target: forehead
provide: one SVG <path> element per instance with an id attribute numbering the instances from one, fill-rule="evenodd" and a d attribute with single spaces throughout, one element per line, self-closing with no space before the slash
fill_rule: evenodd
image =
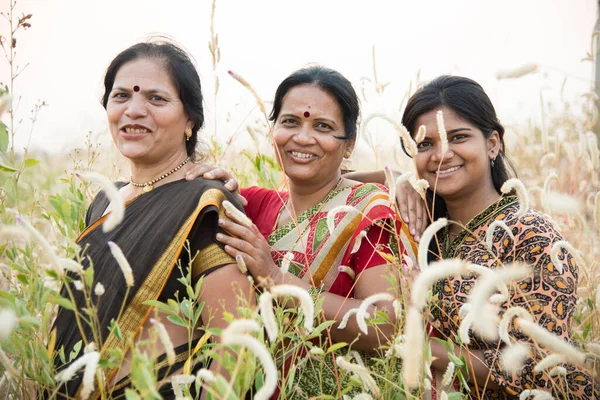
<path id="1" fill-rule="evenodd" d="M 318 86 L 310 84 L 304 84 L 293 87 L 289 90 L 284 97 L 282 103 L 282 113 L 288 113 L 304 115 L 304 112 L 309 111 L 311 116 L 319 117 L 320 116 L 332 118 L 341 119 L 341 110 L 335 98 Z"/>
<path id="2" fill-rule="evenodd" d="M 417 118 L 416 124 L 416 128 L 422 125 L 426 125 L 427 137 L 434 133 L 437 137 L 438 133 L 437 120 L 437 112 L 441 110 L 443 114 L 444 125 L 447 131 L 461 127 L 473 129 L 477 129 L 472 123 L 461 117 L 452 109 L 446 106 L 442 106 L 423 114 Z"/>
<path id="3" fill-rule="evenodd" d="M 176 87 L 164 61 L 153 58 L 140 58 L 126 63 L 120 67 L 115 77 L 115 81 L 113 86 L 130 87 L 139 86 L 141 90 L 162 90 L 177 93 Z"/>

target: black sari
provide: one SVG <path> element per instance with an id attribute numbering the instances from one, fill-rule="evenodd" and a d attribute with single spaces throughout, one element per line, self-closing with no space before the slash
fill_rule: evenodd
<path id="1" fill-rule="evenodd" d="M 126 350 L 126 341 L 118 339 L 109 329 L 110 321 L 117 318 L 127 291 L 125 279 L 107 244 L 110 240 L 119 245 L 132 268 L 135 283 L 127 295 L 126 306 L 118 323 L 124 339 L 136 333 L 150 315 L 152 307 L 144 304 L 148 300 L 167 301 L 178 289 L 182 298 L 186 288 L 176 280 L 182 276 L 176 266 L 179 259 L 185 272 L 189 263 L 189 254 L 196 255 L 192 266 L 192 277 L 197 278 L 227 264 L 235 263 L 234 259 L 225 253 L 215 236 L 222 231 L 218 226 L 218 217 L 225 218 L 222 202 L 227 199 L 239 209 L 244 210 L 231 193 L 224 189 L 221 182 L 198 179 L 189 182 L 181 180 L 165 184 L 128 202 L 126 206 L 124 220 L 109 233 L 102 232 L 102 225 L 108 214 L 103 216 L 109 202 L 102 192 L 91 203 L 86 216 L 86 229 L 77 240 L 87 258 L 83 267 L 88 268 L 91 259 L 94 270 L 94 286 L 99 282 L 105 286 L 105 293 L 99 299 L 92 295 L 97 306 L 100 329 L 100 343 L 95 343 L 104 356 L 107 350 L 117 348 Z M 83 340 L 83 345 L 93 340 L 92 329 L 81 322 L 85 338 L 82 338 L 74 312 L 60 307 L 55 323 L 56 335 L 56 349 L 63 347 L 67 356 L 78 341 Z M 61 388 L 59 395 L 75 397 L 81 382 L 81 373 Z M 79 310 L 85 306 L 83 294 L 70 286 L 75 298 L 75 306 Z M 184 248 L 187 240 L 191 249 L 189 253 Z M 68 297 L 67 290 L 63 287 L 62 296 Z M 116 371 L 106 375 L 110 380 Z M 90 398 L 97 398 L 97 389 Z"/>

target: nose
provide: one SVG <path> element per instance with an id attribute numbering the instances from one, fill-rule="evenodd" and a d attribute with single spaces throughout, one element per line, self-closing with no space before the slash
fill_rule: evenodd
<path id="1" fill-rule="evenodd" d="M 315 143 L 315 139 L 312 135 L 310 125 L 305 123 L 301 125 L 296 133 L 293 137 L 293 139 L 296 143 L 301 144 L 311 144 Z"/>
<path id="2" fill-rule="evenodd" d="M 144 99 L 140 96 L 133 95 L 128 103 L 125 113 L 128 117 L 133 119 L 143 117 L 147 115 L 146 105 Z"/>
<path id="3" fill-rule="evenodd" d="M 442 147 L 441 142 L 436 142 L 434 150 L 432 156 L 432 160 L 437 161 L 441 161 L 444 159 L 448 159 L 452 158 L 454 154 L 449 145 L 445 153 L 442 151 Z"/>

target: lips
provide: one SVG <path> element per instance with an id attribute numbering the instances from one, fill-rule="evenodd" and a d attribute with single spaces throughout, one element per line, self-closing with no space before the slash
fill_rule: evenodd
<path id="1" fill-rule="evenodd" d="M 148 134 L 152 132 L 150 129 L 142 125 L 134 124 L 125 125 L 120 128 L 120 131 L 123 136 L 128 139 L 137 139 L 143 137 Z"/>
<path id="2" fill-rule="evenodd" d="M 431 172 L 439 177 L 447 176 L 457 171 L 461 168 L 462 168 L 462 164 L 458 166 L 446 167 L 441 167 L 438 171 L 437 169 Z"/>
<path id="3" fill-rule="evenodd" d="M 297 151 L 289 151 L 288 153 L 293 159 L 303 161 L 308 161 L 317 158 L 315 154 L 307 152 Z"/>

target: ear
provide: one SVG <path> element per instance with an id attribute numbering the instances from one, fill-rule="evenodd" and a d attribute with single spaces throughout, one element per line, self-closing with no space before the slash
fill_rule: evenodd
<path id="1" fill-rule="evenodd" d="M 487 151 L 489 159 L 492 160 L 498 155 L 501 149 L 501 140 L 498 132 L 494 130 L 487 139 Z"/>
<path id="2" fill-rule="evenodd" d="M 193 130 L 195 123 L 190 119 L 189 118 L 186 124 L 186 129 L 189 128 Z"/>
<path id="3" fill-rule="evenodd" d="M 353 137 L 353 138 L 347 141 L 346 142 L 346 151 L 349 151 L 351 154 L 353 151 L 355 146 L 356 140 L 356 136 Z"/>

